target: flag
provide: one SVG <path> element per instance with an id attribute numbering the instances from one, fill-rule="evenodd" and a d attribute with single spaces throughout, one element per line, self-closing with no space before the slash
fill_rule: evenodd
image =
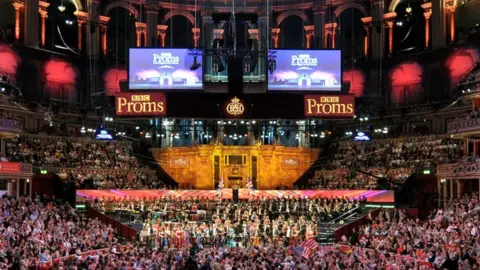
<path id="1" fill-rule="evenodd" d="M 222 200 L 223 198 L 223 187 L 224 189 L 223 173 L 218 184 L 218 187 L 216 192 L 216 196 L 217 200 Z"/>
<path id="2" fill-rule="evenodd" d="M 302 243 L 299 247 L 298 251 L 297 252 L 301 250 L 301 256 L 307 259 L 311 258 L 310 257 L 319 247 L 318 243 L 312 238 L 310 238 Z"/>
<path id="3" fill-rule="evenodd" d="M 250 176 L 247 176 L 246 187 L 249 191 L 249 199 L 251 199 L 255 194 L 255 190 L 251 179 Z"/>

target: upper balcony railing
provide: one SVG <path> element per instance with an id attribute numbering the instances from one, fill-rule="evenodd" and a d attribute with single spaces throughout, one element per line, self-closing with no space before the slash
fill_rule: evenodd
<path id="1" fill-rule="evenodd" d="M 452 134 L 470 133 L 475 132 L 480 132 L 480 118 L 466 118 L 462 119 L 457 119 L 448 124 L 447 129 L 447 133 Z"/>

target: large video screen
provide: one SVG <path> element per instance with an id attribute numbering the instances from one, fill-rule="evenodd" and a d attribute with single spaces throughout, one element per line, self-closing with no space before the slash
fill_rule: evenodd
<path id="1" fill-rule="evenodd" d="M 268 90 L 275 91 L 326 91 L 330 92 L 337 91 L 341 91 L 342 73 L 341 50 L 284 50 L 270 49 L 268 55 L 269 55 L 268 68 L 269 72 L 268 83 Z"/>
<path id="2" fill-rule="evenodd" d="M 203 80 L 202 67 L 198 64 L 196 69 L 192 70 L 194 63 L 202 64 L 202 56 L 199 50 L 195 52 L 189 49 L 144 48 L 130 48 L 129 55 L 129 90 L 143 90 L 147 89 L 168 90 L 198 90 L 203 88 Z M 196 61 L 193 59 L 196 54 Z"/>

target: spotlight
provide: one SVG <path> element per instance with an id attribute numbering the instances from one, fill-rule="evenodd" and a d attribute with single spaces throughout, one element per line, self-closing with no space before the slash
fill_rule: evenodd
<path id="1" fill-rule="evenodd" d="M 3 92 L 5 92 L 6 88 L 4 87 L 3 86 L 0 90 Z"/>
<path id="2" fill-rule="evenodd" d="M 410 12 L 411 14 L 413 10 L 412 9 L 410 5 L 407 5 L 409 6 L 405 9 L 406 13 L 410 14 Z"/>
<path id="3" fill-rule="evenodd" d="M 191 65 L 190 70 L 194 71 L 195 70 L 196 70 L 201 67 L 201 64 L 197 62 L 197 56 L 194 56 L 194 63 Z"/>
<path id="4" fill-rule="evenodd" d="M 403 22 L 401 21 L 397 21 L 396 24 L 398 26 L 403 26 Z"/>
<path id="5" fill-rule="evenodd" d="M 58 7 L 58 8 L 60 12 L 64 12 L 66 8 L 65 6 L 61 5 L 59 6 Z"/>
<path id="6" fill-rule="evenodd" d="M 138 130 L 141 128 L 138 126 L 137 125 L 135 129 Z"/>

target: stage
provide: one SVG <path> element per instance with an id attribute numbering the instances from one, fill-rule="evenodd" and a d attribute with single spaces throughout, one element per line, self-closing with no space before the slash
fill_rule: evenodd
<path id="1" fill-rule="evenodd" d="M 309 198 L 321 198 L 346 197 L 354 199 L 362 197 L 366 197 L 367 202 L 374 203 L 394 203 L 394 191 L 386 190 L 254 190 L 254 196 L 260 198 L 281 198 L 286 197 Z M 213 199 L 217 197 L 218 190 L 115 190 L 77 190 L 77 201 L 80 202 L 86 199 L 99 198 L 117 199 L 128 198 L 161 198 L 170 197 L 186 199 L 195 197 Z M 248 200 L 250 191 L 247 189 L 239 189 L 239 200 Z M 223 189 L 222 194 L 224 199 L 233 199 L 233 189 Z"/>

